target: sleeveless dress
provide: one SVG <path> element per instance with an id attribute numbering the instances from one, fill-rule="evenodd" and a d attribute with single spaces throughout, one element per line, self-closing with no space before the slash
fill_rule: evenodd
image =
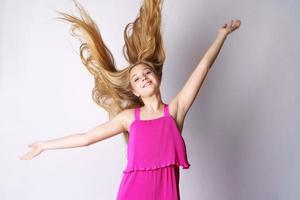
<path id="1" fill-rule="evenodd" d="M 123 176 L 119 188 L 117 196 L 117 200 L 180 200 L 179 183 L 179 165 L 184 169 L 188 169 L 190 165 L 188 161 L 185 143 L 174 119 L 170 114 L 168 104 L 164 104 L 164 116 L 158 118 L 145 120 L 140 119 L 140 107 L 135 108 L 134 112 L 135 116 L 135 120 L 131 124 L 129 128 L 129 137 L 127 149 L 127 166 L 122 174 Z"/>

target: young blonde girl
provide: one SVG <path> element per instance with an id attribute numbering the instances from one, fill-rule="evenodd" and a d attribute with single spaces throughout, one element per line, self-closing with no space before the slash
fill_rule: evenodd
<path id="1" fill-rule="evenodd" d="M 99 30 L 96 24 L 89 15 L 78 2 L 74 1 L 80 13 L 80 18 L 63 12 L 58 12 L 62 17 L 59 18 L 71 24 L 72 35 L 76 37 L 81 41 L 80 52 L 80 57 L 84 65 L 93 76 L 95 81 L 95 85 L 92 91 L 92 97 L 95 102 L 109 113 L 109 120 L 83 133 L 68 135 L 57 139 L 37 141 L 27 145 L 31 148 L 28 153 L 19 158 L 23 160 L 28 160 L 33 158 L 47 150 L 56 149 L 80 147 L 87 146 L 102 141 L 118 134 L 123 133 L 126 143 L 130 140 L 130 134 L 136 126 L 132 126 L 137 116 L 142 120 L 153 123 L 158 119 L 162 119 L 162 116 L 169 115 L 176 125 L 178 133 L 181 133 L 186 115 L 196 97 L 201 86 L 206 76 L 214 62 L 227 36 L 239 27 L 242 21 L 238 20 L 232 20 L 220 27 L 218 31 L 217 36 L 208 50 L 202 58 L 178 94 L 168 103 L 164 103 L 161 97 L 160 86 L 162 78 L 162 71 L 165 58 L 165 54 L 162 37 L 160 32 L 161 20 L 162 1 L 158 0 L 145 0 L 140 8 L 138 17 L 132 22 L 127 24 L 124 31 L 124 37 L 125 43 L 123 49 L 123 53 L 130 66 L 123 69 L 117 69 L 114 59 L 112 54 L 106 46 L 102 38 Z M 167 199 L 161 195 L 163 192 L 148 189 L 148 192 L 156 193 L 156 197 L 143 197 L 135 191 L 135 195 L 130 198 L 129 185 L 125 190 L 122 184 L 119 190 L 118 199 Z M 180 199 L 179 194 L 170 199 Z M 131 191 L 134 188 L 132 184 Z"/>

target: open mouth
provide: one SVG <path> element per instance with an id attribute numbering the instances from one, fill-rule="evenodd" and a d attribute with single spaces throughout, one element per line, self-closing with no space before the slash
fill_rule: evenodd
<path id="1" fill-rule="evenodd" d="M 150 85 L 151 84 L 153 83 L 150 81 L 146 83 L 143 87 L 144 88 Z"/>

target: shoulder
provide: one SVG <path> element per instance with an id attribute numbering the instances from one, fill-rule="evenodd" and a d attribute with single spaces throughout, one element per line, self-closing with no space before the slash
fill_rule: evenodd
<path id="1" fill-rule="evenodd" d="M 122 120 L 124 125 L 126 129 L 126 131 L 129 131 L 129 127 L 130 125 L 134 120 L 134 114 L 135 108 L 131 108 L 133 109 L 126 109 L 120 112 L 119 115 Z"/>

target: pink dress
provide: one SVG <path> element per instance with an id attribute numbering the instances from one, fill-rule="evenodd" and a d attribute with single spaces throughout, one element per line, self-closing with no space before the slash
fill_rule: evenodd
<path id="1" fill-rule="evenodd" d="M 154 119 L 144 120 L 140 119 L 140 107 L 135 108 L 135 119 L 130 126 L 130 132 L 127 150 L 128 159 L 127 166 L 122 175 L 123 175 L 117 195 L 117 200 L 180 200 L 179 183 L 179 165 L 184 169 L 188 169 L 190 165 L 187 158 L 186 148 L 184 140 L 180 132 L 174 119 L 169 112 L 168 104 L 164 104 L 164 116 Z"/>

